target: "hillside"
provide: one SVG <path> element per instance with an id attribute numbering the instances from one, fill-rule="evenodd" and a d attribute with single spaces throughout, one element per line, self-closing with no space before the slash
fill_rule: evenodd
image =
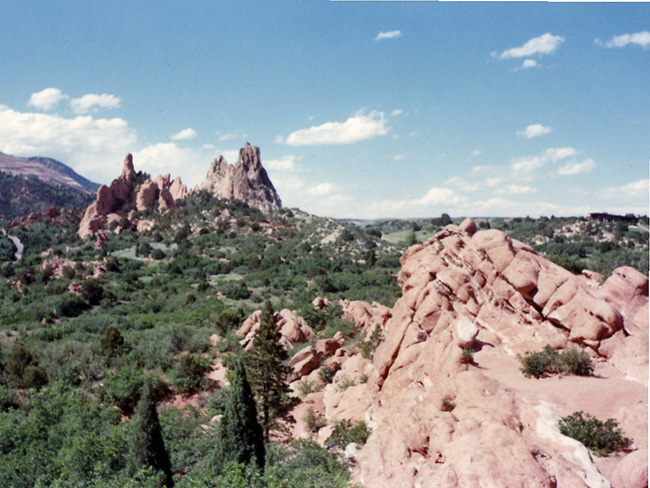
<path id="1" fill-rule="evenodd" d="M 362 227 L 285 208 L 267 214 L 238 200 L 218 198 L 206 190 L 181 198 L 163 212 L 153 208 L 131 208 L 100 239 L 80 237 L 81 212 L 64 212 L 59 219 L 25 221 L 4 231 L 25 245 L 22 260 L 12 260 L 13 243 L 0 235 L 4 260 L 0 266 L 0 475 L 7 486 L 162 487 L 166 481 L 154 471 L 132 473 L 130 438 L 140 427 L 139 402 L 147 377 L 153 385 L 164 445 L 176 487 L 346 487 L 350 479 L 359 486 L 600 486 L 640 488 L 647 482 L 647 276 L 627 267 L 604 276 L 568 271 L 502 231 L 480 222 L 412 221 Z M 290 390 L 266 449 L 265 475 L 244 464 L 231 464 L 225 473 L 215 461 L 220 421 L 227 413 L 236 361 L 244 360 L 259 409 L 264 396 L 252 365 L 258 332 L 268 320 L 267 306 L 284 354 L 282 383 Z M 488 222 L 535 241 L 547 225 L 553 225 L 553 235 L 534 245 L 569 244 L 586 249 L 584 260 L 614 252 L 623 260 L 647 250 L 647 234 L 574 220 L 518 220 Z M 559 418 L 580 410 L 601 420 L 614 419 L 630 441 L 610 455 L 597 455 L 559 433 Z M 521 358 L 549 346 L 559 354 L 573 350 L 585 376 L 544 372 L 539 379 L 523 376 Z M 408 248 L 389 233 L 402 232 L 416 243 Z M 289 413 L 296 422 L 282 421 Z"/>
<path id="2" fill-rule="evenodd" d="M 11 219 L 47 209 L 52 207 L 65 208 L 75 207 L 79 208 L 87 206 L 93 200 L 93 195 L 99 186 L 82 177 L 60 162 L 47 158 L 20 158 L 0 153 L 0 219 Z"/>

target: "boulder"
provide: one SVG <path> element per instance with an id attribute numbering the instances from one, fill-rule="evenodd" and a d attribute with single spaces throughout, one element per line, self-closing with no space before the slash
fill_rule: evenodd
<path id="1" fill-rule="evenodd" d="M 462 349 L 468 349 L 473 347 L 475 340 L 479 333 L 479 329 L 475 322 L 465 317 L 461 317 L 453 321 L 452 325 L 453 329 L 455 344 Z"/>
<path id="2" fill-rule="evenodd" d="M 321 361 L 319 354 L 313 346 L 309 346 L 297 352 L 290 360 L 288 364 L 289 367 L 293 368 L 292 381 L 307 375 L 318 367 Z"/>

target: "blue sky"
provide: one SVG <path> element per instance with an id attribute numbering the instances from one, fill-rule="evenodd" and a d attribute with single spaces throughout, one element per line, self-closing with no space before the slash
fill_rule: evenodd
<path id="1" fill-rule="evenodd" d="M 191 187 L 204 179 L 211 161 L 220 154 L 235 164 L 238 150 L 246 141 L 261 148 L 262 160 L 284 203 L 318 215 L 356 218 L 458 216 L 582 215 L 594 211 L 647 214 L 650 149 L 650 4 L 446 3 L 430 2 L 226 1 L 136 1 L 101 1 L 18 2 L 0 1 L 0 71 L 0 152 L 23 156 L 48 156 L 58 159 L 94 181 L 108 183 L 119 174 L 125 153 L 132 152 L 137 170 L 182 177 Z"/>

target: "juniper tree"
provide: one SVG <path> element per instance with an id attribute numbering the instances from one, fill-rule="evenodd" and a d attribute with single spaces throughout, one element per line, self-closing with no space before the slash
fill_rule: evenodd
<path id="1" fill-rule="evenodd" d="M 246 361 L 250 378 L 250 382 L 258 402 L 260 413 L 260 422 L 264 431 L 264 438 L 268 443 L 270 431 L 279 427 L 278 420 L 293 421 L 288 412 L 296 404 L 295 399 L 289 395 L 290 390 L 287 381 L 291 369 L 283 363 L 288 359 L 288 354 L 280 342 L 280 333 L 276 330 L 273 307 L 270 302 L 266 301 L 261 315 L 260 326 L 254 338 L 252 350 L 247 354 Z"/>
<path id="2" fill-rule="evenodd" d="M 131 434 L 131 447 L 129 461 L 129 473 L 131 477 L 143 468 L 150 467 L 164 475 L 165 479 L 165 486 L 170 487 L 174 486 L 172 475 L 170 459 L 165 447 L 151 383 L 148 378 L 143 385 L 142 394 L 137 406 L 133 422 Z"/>
<path id="3" fill-rule="evenodd" d="M 259 468 L 263 468 L 265 460 L 265 448 L 262 428 L 258 420 L 255 401 L 250 384 L 247 379 L 246 370 L 242 360 L 238 359 L 235 364 L 231 381 L 230 394 L 226 402 L 223 415 L 218 425 L 218 437 L 215 452 L 215 464 L 219 471 L 229 462 L 248 464 L 254 457 Z"/>

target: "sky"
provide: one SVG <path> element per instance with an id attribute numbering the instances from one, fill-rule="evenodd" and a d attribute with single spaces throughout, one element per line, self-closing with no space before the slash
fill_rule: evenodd
<path id="1" fill-rule="evenodd" d="M 136 170 L 179 177 L 191 187 L 202 182 L 212 161 L 220 155 L 235 165 L 239 149 L 247 142 L 260 147 L 262 161 L 286 208 L 296 207 L 316 215 L 344 218 L 400 218 L 450 216 L 498 217 L 583 215 L 593 212 L 648 214 L 650 151 L 650 3 L 353 2 L 318 0 L 218 1 L 12 1 L 0 0 L 0 151 L 10 155 L 54 157 L 95 182 L 107 184 L 121 173 L 123 157 L 132 152 Z"/>

